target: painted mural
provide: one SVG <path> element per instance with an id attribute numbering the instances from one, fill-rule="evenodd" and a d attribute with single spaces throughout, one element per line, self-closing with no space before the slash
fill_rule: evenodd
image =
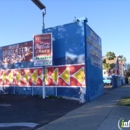
<path id="1" fill-rule="evenodd" d="M 45 86 L 70 86 L 74 87 L 81 86 L 85 86 L 85 65 L 75 65 L 71 66 L 67 65 L 69 66 L 63 66 L 49 67 L 45 69 Z M 43 84 L 43 72 L 42 68 L 27 68 L 23 69 L 15 69 L 1 70 L 0 73 L 0 86 L 19 86 L 42 86 Z"/>
<path id="2" fill-rule="evenodd" d="M 24 42 L 20 44 L 16 44 L 8 46 L 2 47 L 2 63 L 5 64 L 11 64 L 21 62 L 32 61 L 32 57 L 33 53 L 32 52 L 33 48 L 33 44 L 32 41 L 28 41 L 30 42 Z"/>
<path id="3" fill-rule="evenodd" d="M 84 64 L 82 65 L 63 66 L 51 67 L 45 69 L 45 85 L 48 86 L 72 86 L 74 87 L 77 86 L 75 87 L 80 86 L 85 86 L 85 65 Z"/>
<path id="4" fill-rule="evenodd" d="M 30 69 L 18 69 L 2 70 L 0 72 L 0 86 L 42 86 L 42 80 L 43 82 L 42 78 L 43 80 L 42 75 L 43 77 L 42 72 L 42 68 L 30 68 L 32 69 L 28 68 Z"/>

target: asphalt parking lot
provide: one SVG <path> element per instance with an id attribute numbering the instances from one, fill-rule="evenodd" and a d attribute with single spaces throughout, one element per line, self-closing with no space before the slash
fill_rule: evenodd
<path id="1" fill-rule="evenodd" d="M 0 95 L 0 130 L 35 130 L 35 129 L 40 127 L 43 125 L 47 124 L 52 121 L 58 118 L 59 118 L 69 112 L 83 105 L 78 103 L 78 101 L 62 99 L 63 98 L 49 98 L 43 99 L 40 97 L 33 96 L 17 95 Z"/>

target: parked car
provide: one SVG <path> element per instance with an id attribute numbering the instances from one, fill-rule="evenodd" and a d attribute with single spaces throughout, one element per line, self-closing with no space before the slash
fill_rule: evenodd
<path id="1" fill-rule="evenodd" d="M 110 76 L 106 77 L 103 77 L 103 81 L 104 85 L 112 85 L 112 77 Z"/>

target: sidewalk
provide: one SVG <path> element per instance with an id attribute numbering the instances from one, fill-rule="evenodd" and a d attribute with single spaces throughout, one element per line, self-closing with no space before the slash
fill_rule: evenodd
<path id="1" fill-rule="evenodd" d="M 130 107 L 122 106 L 117 106 L 116 103 L 123 97 L 129 96 L 130 98 L 130 85 L 127 85 L 119 88 L 108 90 L 105 89 L 105 94 L 93 100 L 92 101 L 92 102 L 87 103 L 81 107 L 70 112 L 64 116 L 52 122 L 37 129 L 38 130 L 119 130 L 118 125 L 117 127 L 119 119 L 123 118 L 127 121 L 130 120 Z"/>

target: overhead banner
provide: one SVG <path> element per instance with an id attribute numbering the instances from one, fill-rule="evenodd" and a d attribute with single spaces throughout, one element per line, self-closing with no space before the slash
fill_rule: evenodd
<path id="1" fill-rule="evenodd" d="M 21 62 L 32 61 L 33 56 L 32 53 L 33 52 L 32 49 L 33 46 L 32 41 L 27 41 L 29 42 L 25 42 L 21 43 L 8 46 L 2 47 L 2 63 L 5 64 L 11 64 Z"/>
<path id="2" fill-rule="evenodd" d="M 48 34 L 44 34 L 34 35 L 33 44 L 34 42 L 34 66 L 45 66 L 52 65 L 52 34 L 50 33 L 46 33 Z"/>

